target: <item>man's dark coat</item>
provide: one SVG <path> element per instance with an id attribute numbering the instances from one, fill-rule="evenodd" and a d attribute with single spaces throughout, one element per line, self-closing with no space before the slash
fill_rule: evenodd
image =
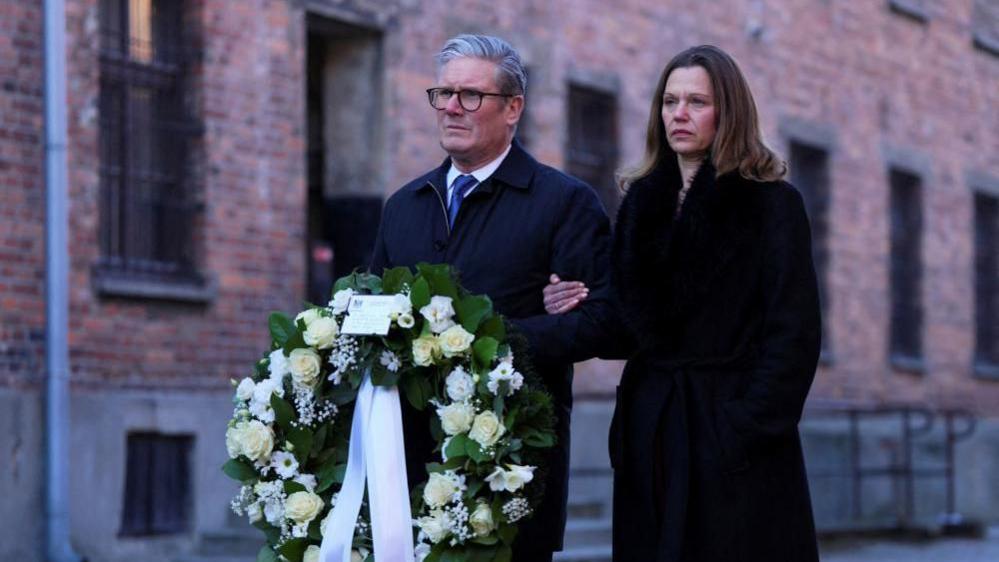
<path id="1" fill-rule="evenodd" d="M 515 141 L 504 161 L 490 178 L 473 190 L 462 204 L 452 229 L 447 225 L 445 180 L 450 161 L 399 189 L 386 203 L 369 271 L 380 275 L 385 267 L 412 266 L 420 262 L 452 264 L 459 272 L 462 285 L 472 293 L 489 295 L 499 313 L 514 321 L 530 343 L 534 366 L 544 379 L 555 400 L 558 443 L 550 458 L 551 470 L 547 479 L 545 500 L 532 519 L 523 525 L 517 540 L 518 552 L 526 548 L 547 553 L 561 548 L 566 516 L 572 362 L 587 357 L 589 350 L 581 349 L 578 342 L 593 339 L 607 313 L 608 301 L 600 296 L 609 288 L 609 251 L 611 240 L 608 219 L 593 189 L 576 179 L 537 162 Z M 404 401 L 403 421 L 407 452 L 408 473 L 411 484 L 426 480 L 425 463 L 432 459 L 428 414 L 414 411 Z M 586 282 L 593 295 L 576 312 L 552 317 L 545 314 L 542 291 L 551 273 Z"/>
<path id="2" fill-rule="evenodd" d="M 820 318 L 808 223 L 799 193 L 786 182 L 756 183 L 732 173 L 717 177 L 712 165 L 704 164 L 695 177 L 678 218 L 673 219 L 682 180 L 674 157 L 631 187 L 619 209 L 613 254 L 614 290 L 620 300 L 618 312 L 638 343 L 622 378 L 609 444 L 615 473 L 614 561 L 746 561 L 812 562 L 818 560 L 811 507 L 797 425 L 816 367 L 820 341 Z"/>

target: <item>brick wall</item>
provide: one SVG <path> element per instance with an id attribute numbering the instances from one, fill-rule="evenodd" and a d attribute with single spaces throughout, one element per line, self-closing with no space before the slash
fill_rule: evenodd
<path id="1" fill-rule="evenodd" d="M 829 328 L 834 361 L 821 369 L 812 395 L 819 398 L 916 401 L 999 412 L 999 383 L 974 378 L 970 364 L 974 340 L 972 192 L 965 177 L 972 172 L 999 178 L 999 57 L 972 46 L 973 0 L 928 3 L 926 24 L 890 11 L 887 1 L 839 2 L 804 0 L 745 2 L 637 1 L 622 5 L 590 0 L 552 2 L 314 2 L 197 0 L 188 3 L 204 48 L 196 74 L 196 103 L 205 131 L 196 142 L 200 168 L 199 187 L 206 205 L 199 234 L 200 264 L 218 283 L 218 296 L 207 306 L 96 297 L 89 269 L 98 257 L 97 84 L 97 1 L 77 0 L 68 3 L 68 31 L 72 288 L 72 362 L 74 383 L 83 386 L 216 386 L 245 371 L 266 339 L 263 322 L 269 309 L 294 309 L 304 293 L 305 10 L 383 30 L 385 194 L 438 162 L 443 155 L 434 139 L 434 119 L 423 92 L 433 81 L 432 55 L 448 36 L 467 30 L 503 35 L 521 49 L 532 72 L 528 95 L 532 150 L 543 162 L 564 165 L 566 92 L 570 81 L 618 92 L 621 164 L 633 162 L 640 154 L 651 89 L 669 56 L 689 45 L 711 42 L 738 58 L 755 92 L 767 138 L 785 154 L 788 140 L 783 124 L 802 121 L 831 132 Z M 38 373 L 43 312 L 40 45 L 39 9 L 0 0 L 0 59 L 4 77 L 0 100 L 0 193 L 3 313 L 0 385 Z M 892 371 L 888 361 L 888 163 L 900 153 L 925 165 L 923 263 L 924 344 L 927 373 L 916 375 Z M 597 364 L 577 380 L 581 391 L 608 392 L 619 367 Z"/>
<path id="2" fill-rule="evenodd" d="M 42 23 L 40 3 L 27 3 L 14 0 L 0 0 L 0 386 L 21 387 L 32 384 L 44 366 L 44 225 L 45 203 L 43 185 L 43 112 Z"/>

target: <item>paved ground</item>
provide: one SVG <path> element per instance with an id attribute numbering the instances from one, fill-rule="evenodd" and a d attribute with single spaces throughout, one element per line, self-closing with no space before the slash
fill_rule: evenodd
<path id="1" fill-rule="evenodd" d="M 992 527 L 984 539 L 938 539 L 916 542 L 859 540 L 841 541 L 823 545 L 821 556 L 822 562 L 999 562 L 999 527 Z"/>

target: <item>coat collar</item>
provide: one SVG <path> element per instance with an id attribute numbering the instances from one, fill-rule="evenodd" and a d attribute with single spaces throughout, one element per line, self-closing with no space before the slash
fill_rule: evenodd
<path id="1" fill-rule="evenodd" d="M 740 177 L 737 172 L 716 176 L 715 169 L 707 159 L 695 175 L 679 215 L 675 216 L 678 195 L 683 181 L 674 155 L 647 175 L 634 181 L 620 207 L 615 237 L 614 274 L 619 296 L 634 330 L 640 339 L 673 341 L 669 326 L 678 326 L 684 317 L 695 312 L 706 297 L 710 297 L 714 281 L 728 270 L 757 238 L 761 222 L 757 184 Z M 675 320 L 664 323 L 663 314 Z"/>
<path id="2" fill-rule="evenodd" d="M 506 185 L 518 189 L 528 189 L 538 162 L 523 148 L 518 140 L 514 139 L 510 150 L 506 157 L 494 173 L 474 191 L 478 193 L 492 193 L 498 184 Z M 429 189 L 435 189 L 441 193 L 446 193 L 446 174 L 451 165 L 451 158 L 447 156 L 438 168 L 431 171 L 418 181 L 411 184 L 413 191 L 419 191 Z"/>

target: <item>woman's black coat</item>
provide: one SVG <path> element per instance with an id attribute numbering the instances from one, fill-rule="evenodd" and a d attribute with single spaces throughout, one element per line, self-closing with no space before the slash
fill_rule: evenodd
<path id="1" fill-rule="evenodd" d="M 614 561 L 781 562 L 818 560 L 811 505 L 797 426 L 816 367 L 820 342 L 820 315 L 807 219 L 799 193 L 786 182 L 752 182 L 732 173 L 718 177 L 709 163 L 696 174 L 679 217 L 673 220 L 681 178 L 674 158 L 629 188 L 618 215 L 614 257 L 615 286 L 624 323 L 639 343 L 623 374 L 610 439 L 612 464 L 615 470 L 614 517 Z"/>

